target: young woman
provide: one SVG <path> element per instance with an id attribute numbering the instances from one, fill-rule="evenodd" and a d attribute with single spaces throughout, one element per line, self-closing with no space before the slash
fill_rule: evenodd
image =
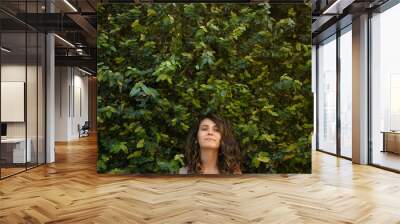
<path id="1" fill-rule="evenodd" d="M 214 114 L 208 114 L 199 119 L 195 127 L 190 131 L 186 141 L 185 150 L 185 158 L 187 166 L 180 169 L 179 174 L 241 174 L 240 163 L 240 151 L 239 146 L 234 137 L 231 127 L 226 120 L 223 119 Z"/>

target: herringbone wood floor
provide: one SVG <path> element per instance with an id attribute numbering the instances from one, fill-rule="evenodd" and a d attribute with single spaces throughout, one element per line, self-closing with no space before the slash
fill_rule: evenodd
<path id="1" fill-rule="evenodd" d="M 56 148 L 57 163 L 40 167 L 7 179 L 0 181 L 0 223 L 179 223 L 371 223 L 375 224 L 400 223 L 400 175 L 368 166 L 351 165 L 351 162 L 318 152 L 313 152 L 313 175 L 247 175 L 231 178 L 185 177 L 149 177 L 96 175 L 96 139 L 91 137 L 67 144 L 58 144 Z"/>

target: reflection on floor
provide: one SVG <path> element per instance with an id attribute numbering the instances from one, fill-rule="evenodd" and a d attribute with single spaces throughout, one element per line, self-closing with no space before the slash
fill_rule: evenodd
<path id="1" fill-rule="evenodd" d="M 393 169 L 399 170 L 400 172 L 400 155 L 398 154 L 393 153 L 389 152 L 383 152 L 376 150 L 373 155 L 373 164 L 374 164 L 386 167 Z"/>
<path id="2" fill-rule="evenodd" d="M 1 169 L 1 178 L 4 178 L 11 175 L 21 172 L 26 170 L 25 165 L 26 164 L 20 164 L 16 166 L 11 165 L 1 164 L 2 168 Z M 30 163 L 27 164 L 27 169 L 29 169 L 36 166 L 36 164 Z"/>
<path id="3" fill-rule="evenodd" d="M 25 168 L 1 168 L 1 177 L 3 178 L 11 175 L 25 170 Z"/>

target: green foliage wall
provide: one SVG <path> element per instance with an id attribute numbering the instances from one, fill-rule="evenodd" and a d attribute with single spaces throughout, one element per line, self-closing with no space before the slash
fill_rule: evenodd
<path id="1" fill-rule="evenodd" d="M 311 137 L 313 117 L 313 101 L 311 88 L 311 11 L 308 5 L 228 4 L 113 4 L 98 6 L 98 110 L 99 142 L 98 171 L 118 173 L 176 173 L 180 167 L 184 166 L 182 158 L 183 146 L 188 130 L 199 115 L 211 111 L 229 120 L 233 125 L 236 137 L 240 144 L 243 157 L 243 173 L 311 173 Z"/>

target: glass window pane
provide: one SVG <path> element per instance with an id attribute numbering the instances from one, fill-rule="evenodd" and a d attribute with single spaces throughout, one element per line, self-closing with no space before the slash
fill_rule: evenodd
<path id="1" fill-rule="evenodd" d="M 400 85 L 400 64 L 398 60 L 398 55 L 400 51 L 400 45 L 398 40 L 400 39 L 400 30 L 393 27 L 397 27 L 400 20 L 400 4 L 399 4 L 382 13 L 374 15 L 371 20 L 372 30 L 372 75 L 371 79 L 372 96 L 371 100 L 372 108 L 371 114 L 372 118 L 372 163 L 394 169 L 400 170 L 400 114 L 399 107 Z"/>
<path id="2" fill-rule="evenodd" d="M 38 38 L 39 38 L 38 53 L 39 62 L 38 65 L 38 80 L 37 78 L 38 84 L 38 163 L 41 164 L 45 163 L 45 68 L 45 56 L 46 58 L 45 49 L 45 36 L 43 33 L 39 33 Z"/>
<path id="3" fill-rule="evenodd" d="M 336 46 L 335 35 L 328 40 L 320 45 L 318 49 L 318 119 L 318 149 L 332 153 L 336 153 Z"/>
<path id="4" fill-rule="evenodd" d="M 341 132 L 341 155 L 347 157 L 352 158 L 352 36 L 351 27 L 349 27 L 350 30 L 345 30 L 340 39 L 340 110 Z"/>
<path id="5" fill-rule="evenodd" d="M 2 178 L 25 170 L 26 161 L 30 159 L 30 151 L 29 144 L 26 144 L 25 102 L 26 80 L 26 36 L 25 32 L 13 33 L 14 32 L 1 33 L 1 48 L 7 50 L 1 50 L 1 108 L 1 121 L 2 125 L 1 156 Z M 28 145 L 28 150 L 25 149 Z"/>
<path id="6" fill-rule="evenodd" d="M 38 104 L 37 97 L 38 99 L 37 92 L 37 76 L 38 70 L 37 66 L 38 60 L 38 48 L 37 50 L 38 42 L 38 37 L 36 32 L 28 32 L 27 35 L 28 40 L 27 43 L 28 52 L 27 59 L 27 94 L 26 93 L 27 101 L 27 140 L 30 145 L 31 150 L 30 157 L 31 157 L 27 165 L 28 168 L 33 167 L 37 165 L 37 156 L 38 158 L 37 149 L 37 134 L 38 130 L 37 117 L 37 102 Z"/>
<path id="7" fill-rule="evenodd" d="M 6 13 L 0 12 L 0 18 L 7 23 L 0 23 L 1 57 L 0 63 L 1 67 L 1 89 L 2 93 L 1 102 L 2 141 L 0 146 L 0 177 L 2 178 L 16 173 L 45 162 L 45 71 L 44 67 L 45 63 L 45 35 L 30 27 Z M 26 13 L 34 14 L 44 12 L 45 0 L 36 1 L 0 1 L 0 7 L 4 10 L 17 17 L 21 18 L 25 18 Z"/>

